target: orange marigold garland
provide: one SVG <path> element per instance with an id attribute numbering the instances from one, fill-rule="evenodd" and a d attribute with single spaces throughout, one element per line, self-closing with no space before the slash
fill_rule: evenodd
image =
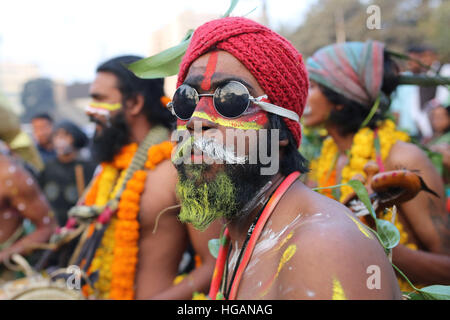
<path id="1" fill-rule="evenodd" d="M 160 144 L 150 147 L 148 151 L 148 157 L 145 166 L 148 169 L 153 170 L 158 163 L 165 159 L 170 159 L 173 148 L 173 144 L 169 141 L 165 141 Z"/>
<path id="2" fill-rule="evenodd" d="M 134 285 L 136 266 L 138 258 L 139 223 L 137 219 L 139 211 L 140 200 L 140 196 L 144 188 L 147 172 L 141 170 L 135 172 L 132 178 L 127 182 L 126 189 L 122 194 L 117 213 L 117 221 L 115 231 L 115 235 L 114 258 L 112 268 L 112 274 L 110 298 L 120 300 L 129 300 L 134 298 Z"/>
<path id="3" fill-rule="evenodd" d="M 140 207 L 140 198 L 145 186 L 147 171 L 139 170 L 134 173 L 131 179 L 127 182 L 126 187 L 121 195 L 116 214 L 112 219 L 92 262 L 89 274 L 97 270 L 100 272 L 99 279 L 95 286 L 100 293 L 101 298 L 125 300 L 134 298 L 134 287 L 135 275 L 138 258 L 139 224 L 138 219 Z M 129 166 L 137 147 L 136 143 L 124 147 L 111 164 L 102 164 L 102 172 L 98 176 L 86 198 L 91 204 L 96 197 L 95 205 L 99 203 L 99 197 L 112 199 L 118 191 L 125 176 L 125 169 Z M 171 142 L 167 141 L 149 148 L 145 168 L 152 170 L 163 160 L 170 159 L 173 146 Z M 109 196 L 101 192 L 102 184 L 109 184 Z M 112 168 L 116 169 L 115 179 L 116 183 L 111 185 L 109 183 L 112 178 Z M 119 178 L 117 169 L 122 170 Z M 110 174 L 103 176 L 108 170 Z"/>
<path id="4" fill-rule="evenodd" d="M 95 176 L 91 187 L 88 191 L 85 198 L 84 204 L 88 206 L 91 206 L 95 204 L 96 199 L 100 183 L 101 178 L 101 172 Z"/>

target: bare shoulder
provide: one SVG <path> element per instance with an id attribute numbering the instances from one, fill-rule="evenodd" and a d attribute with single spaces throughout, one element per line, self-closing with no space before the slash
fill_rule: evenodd
<path id="1" fill-rule="evenodd" d="M 179 210 L 169 208 L 177 205 L 178 203 L 175 192 L 177 180 L 177 173 L 170 160 L 165 160 L 159 164 L 152 170 L 148 170 L 144 190 L 141 197 L 141 206 L 140 215 L 143 222 L 149 223 L 149 225 L 153 225 L 157 215 L 162 211 L 167 209 L 167 213 L 163 215 L 161 222 L 165 221 L 167 217 L 176 215 Z"/>
<path id="2" fill-rule="evenodd" d="M 148 196 L 148 193 L 157 193 L 163 192 L 167 195 L 171 196 L 175 202 L 175 192 L 176 184 L 178 180 L 177 172 L 175 168 L 170 160 L 166 160 L 158 164 L 156 168 L 148 171 L 144 193 Z"/>
<path id="3" fill-rule="evenodd" d="M 284 287 L 291 286 L 279 299 L 386 299 L 398 298 L 400 293 L 396 281 L 395 275 L 384 250 L 373 233 L 362 224 L 348 209 L 337 202 L 317 194 L 303 190 L 310 199 L 297 214 L 295 223 L 291 223 L 288 240 L 281 245 L 278 255 L 279 262 L 278 266 L 280 286 Z M 367 281 L 374 269 L 380 276 L 380 289 L 370 289 Z"/>
<path id="4" fill-rule="evenodd" d="M 387 166 L 392 170 L 407 168 L 408 169 L 412 169 L 426 165 L 432 165 L 425 152 L 416 145 L 401 141 L 397 141 L 392 147 L 386 161 Z"/>

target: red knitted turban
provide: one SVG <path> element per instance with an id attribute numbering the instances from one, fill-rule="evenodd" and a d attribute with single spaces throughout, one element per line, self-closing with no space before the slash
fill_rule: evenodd
<path id="1" fill-rule="evenodd" d="M 178 76 L 177 87 L 182 84 L 193 61 L 214 48 L 228 52 L 244 64 L 256 79 L 261 87 L 267 95 L 271 103 L 295 112 L 301 117 L 306 101 L 308 90 L 308 78 L 301 54 L 284 38 L 266 27 L 246 18 L 236 17 L 228 17 L 208 22 L 197 28 L 194 33 L 186 53 L 181 63 Z M 299 147 L 301 140 L 301 131 L 299 123 L 289 119 L 283 118 Z"/>

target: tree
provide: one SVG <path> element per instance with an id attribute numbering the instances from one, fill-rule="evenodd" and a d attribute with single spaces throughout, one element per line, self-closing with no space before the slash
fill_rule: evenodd
<path id="1" fill-rule="evenodd" d="M 364 41 L 370 39 L 384 41 L 389 49 L 400 51 L 405 51 L 412 44 L 424 44 L 431 45 L 437 49 L 444 61 L 448 61 L 450 57 L 450 49 L 448 21 L 450 21 L 450 1 L 412 0 L 368 0 L 364 1 L 352 0 L 318 0 L 307 15 L 304 23 L 293 32 L 288 33 L 281 31 L 305 57 L 312 55 L 317 49 L 340 40 L 351 41 Z M 366 22 L 370 16 L 366 10 L 371 5 L 379 6 L 381 24 L 379 29 L 369 29 Z"/>

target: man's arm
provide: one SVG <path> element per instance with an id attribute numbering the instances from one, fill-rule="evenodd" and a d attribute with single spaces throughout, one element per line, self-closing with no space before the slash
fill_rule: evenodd
<path id="1" fill-rule="evenodd" d="M 27 218 L 35 225 L 36 229 L 34 232 L 22 238 L 7 249 L 0 252 L 0 262 L 7 258 L 11 255 L 15 253 L 26 255 L 30 253 L 30 245 L 46 242 L 50 237 L 54 229 L 56 224 L 51 212 L 50 207 L 45 197 L 41 191 L 38 185 L 29 173 L 22 167 L 12 163 L 11 166 L 15 169 L 9 178 L 13 181 L 14 185 L 8 190 L 8 197 L 10 205 L 17 210 L 23 218 Z"/>
<path id="2" fill-rule="evenodd" d="M 219 238 L 222 224 L 217 221 L 210 225 L 205 231 L 201 232 L 195 229 L 192 225 L 188 224 L 185 226 L 187 227 L 190 240 L 196 254 L 199 255 L 201 261 L 201 265 L 192 270 L 180 283 L 172 287 L 153 298 L 155 299 L 165 300 L 172 299 L 179 299 L 188 300 L 192 298 L 194 292 L 199 292 L 208 293 L 209 288 L 215 265 L 216 260 L 209 251 L 208 246 L 208 242 L 210 239 Z"/>
<path id="3" fill-rule="evenodd" d="M 450 284 L 450 278 L 450 236 L 450 220 L 445 208 L 445 198 L 442 180 L 431 162 L 419 148 L 411 144 L 397 143 L 393 148 L 386 164 L 388 171 L 400 168 L 406 168 L 410 170 L 417 170 L 427 186 L 438 194 L 439 198 L 422 190 L 414 199 L 399 205 L 400 212 L 406 219 L 423 250 L 413 251 L 401 245 L 393 249 L 393 261 L 412 281 L 424 284 Z"/>

